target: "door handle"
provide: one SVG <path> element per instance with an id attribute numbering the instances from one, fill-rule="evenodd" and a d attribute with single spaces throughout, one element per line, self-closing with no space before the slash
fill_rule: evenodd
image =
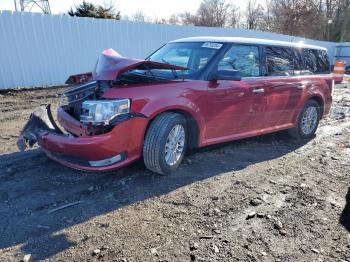
<path id="1" fill-rule="evenodd" d="M 304 89 L 309 87 L 309 82 L 307 81 L 301 81 L 303 82 L 296 83 L 295 86 L 297 89 Z"/>
<path id="2" fill-rule="evenodd" d="M 306 87 L 306 85 L 301 83 L 299 83 L 295 85 L 297 89 L 305 89 Z"/>
<path id="3" fill-rule="evenodd" d="M 264 93 L 265 92 L 264 88 L 256 88 L 258 89 L 253 89 L 253 93 L 257 93 L 256 94 L 260 93 Z"/>

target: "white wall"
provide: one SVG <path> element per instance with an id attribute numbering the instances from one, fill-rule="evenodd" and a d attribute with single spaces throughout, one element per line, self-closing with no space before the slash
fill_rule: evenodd
<path id="1" fill-rule="evenodd" d="M 285 41 L 302 42 L 327 47 L 331 56 L 334 56 L 336 43 L 307 40 L 295 37 L 265 32 L 237 29 L 200 27 L 136 23 L 125 21 L 104 20 L 87 18 L 75 18 L 64 15 L 44 15 L 37 13 L 25 13 L 6 11 L 0 11 L 0 89 L 28 86 L 49 85 L 58 85 L 64 83 L 69 75 L 84 72 L 91 71 L 100 52 L 105 49 L 112 48 L 124 56 L 143 58 L 168 41 L 180 38 L 194 36 L 233 36 L 263 38 Z"/>

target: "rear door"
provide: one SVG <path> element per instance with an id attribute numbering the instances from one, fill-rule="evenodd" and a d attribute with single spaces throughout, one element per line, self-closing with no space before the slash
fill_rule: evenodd
<path id="1" fill-rule="evenodd" d="M 288 47 L 272 46 L 265 46 L 266 72 L 266 88 L 265 92 L 267 103 L 264 121 L 264 130 L 271 130 L 290 127 L 293 122 L 293 117 L 297 109 L 298 104 L 302 98 L 304 88 L 307 83 L 300 80 L 296 72 L 301 70 L 300 58 L 298 52 L 292 48 Z"/>
<path id="2" fill-rule="evenodd" d="M 321 92 L 323 95 L 325 107 L 327 113 L 332 100 L 331 93 L 333 85 L 333 78 L 332 78 L 330 65 L 327 53 L 327 51 L 325 50 L 311 49 L 305 48 L 301 50 L 304 63 L 304 70 L 302 70 L 300 74 L 301 83 L 308 84 L 304 87 L 308 88 L 308 93 L 314 93 Z"/>

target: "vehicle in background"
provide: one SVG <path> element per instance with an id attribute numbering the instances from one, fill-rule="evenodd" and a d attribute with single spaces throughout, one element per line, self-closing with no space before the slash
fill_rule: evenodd
<path id="1" fill-rule="evenodd" d="M 54 123 L 49 106 L 47 120 L 33 113 L 21 133 L 18 144 L 21 149 L 38 142 L 49 157 L 67 166 L 78 169 L 93 171 L 102 171 L 120 168 L 142 157 L 147 168 L 159 174 L 169 174 L 179 166 L 187 149 L 221 143 L 283 130 L 288 130 L 293 137 L 307 139 L 313 137 L 321 118 L 329 112 L 331 107 L 333 82 L 326 49 L 320 47 L 286 42 L 232 37 L 196 37 L 173 41 L 163 46 L 144 60 L 132 59 L 123 57 L 113 50 L 106 50 L 100 57 L 93 72 L 83 76 L 78 74 L 78 79 L 90 79 L 87 83 L 69 89 L 65 92 L 68 102 L 58 109 L 58 120 L 64 131 Z"/>
<path id="2" fill-rule="evenodd" d="M 350 66 L 347 66 L 345 69 L 345 73 L 346 75 L 350 75 Z"/>

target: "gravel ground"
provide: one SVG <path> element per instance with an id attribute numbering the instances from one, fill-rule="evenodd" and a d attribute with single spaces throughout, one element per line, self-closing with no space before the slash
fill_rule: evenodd
<path id="1" fill-rule="evenodd" d="M 63 91 L 62 87 L 47 89 L 2 92 L 0 98 L 0 261 L 41 260 L 64 261 L 285 261 L 350 261 L 350 160 L 350 89 L 343 85 L 336 88 L 334 98 L 334 110 L 330 117 L 322 121 L 316 137 L 309 141 L 293 141 L 283 132 L 196 150 L 189 153 L 180 168 L 174 175 L 166 177 L 153 174 L 145 169 L 142 161 L 116 172 L 104 173 L 87 173 L 66 168 L 50 160 L 38 148 L 20 154 L 16 149 L 15 142 L 20 129 L 32 111 L 41 104 L 52 103 L 57 106 L 56 94 Z"/>

